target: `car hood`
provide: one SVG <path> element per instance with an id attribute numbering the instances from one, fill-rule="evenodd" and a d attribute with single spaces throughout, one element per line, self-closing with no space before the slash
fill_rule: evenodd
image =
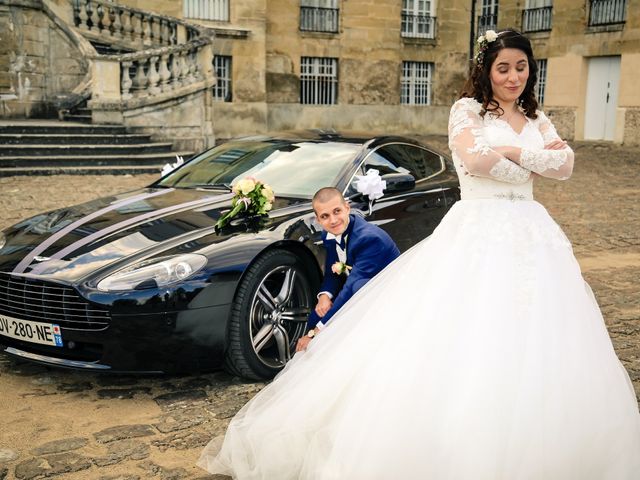
<path id="1" fill-rule="evenodd" d="M 102 198 L 78 205 L 42 214 L 23 221 L 6 230 L 7 243 L 0 253 L 0 272 L 45 277 L 67 282 L 71 282 L 90 277 L 96 272 L 166 253 L 176 254 L 197 251 L 212 244 L 223 242 L 239 235 L 246 235 L 248 228 L 225 228 L 224 234 L 216 234 L 214 227 L 219 216 L 230 208 L 233 194 L 225 191 L 191 189 L 147 188 L 114 196 Z M 260 228 L 267 229 L 278 223 L 275 217 L 287 217 L 287 211 L 310 204 L 308 200 L 277 198 L 269 218 L 263 220 Z"/>

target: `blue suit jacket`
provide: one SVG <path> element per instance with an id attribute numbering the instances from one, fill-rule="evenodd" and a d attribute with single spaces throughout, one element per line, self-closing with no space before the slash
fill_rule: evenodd
<path id="1" fill-rule="evenodd" d="M 333 305 L 324 317 L 319 317 L 314 310 L 310 315 L 307 325 L 309 329 L 314 328 L 320 320 L 325 324 L 359 289 L 400 255 L 399 250 L 389 235 L 379 227 L 369 223 L 361 217 L 351 214 L 349 225 L 345 233 L 347 237 L 347 244 L 346 248 L 347 259 L 346 264 L 352 267 L 349 275 L 338 275 L 332 272 L 331 268 L 334 263 L 339 261 L 336 250 L 336 240 L 327 240 L 325 231 L 322 235 L 324 246 L 327 252 L 324 273 L 324 278 L 320 290 L 322 292 L 330 292 L 333 296 Z"/>

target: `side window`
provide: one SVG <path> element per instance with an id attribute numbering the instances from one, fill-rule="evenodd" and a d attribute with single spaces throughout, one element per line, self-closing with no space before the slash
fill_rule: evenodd
<path id="1" fill-rule="evenodd" d="M 403 144 L 392 144 L 381 147 L 369 155 L 365 161 L 364 167 L 365 171 L 374 168 L 378 170 L 381 175 L 392 173 L 408 173 L 412 175 L 416 181 L 429 177 L 439 172 L 442 168 L 442 162 L 440 156 L 432 152 L 415 146 Z"/>

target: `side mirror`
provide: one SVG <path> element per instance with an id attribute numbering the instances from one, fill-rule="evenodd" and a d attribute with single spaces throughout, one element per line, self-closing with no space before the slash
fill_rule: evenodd
<path id="1" fill-rule="evenodd" d="M 410 190 L 414 188 L 416 183 L 414 178 L 411 174 L 397 173 L 392 173 L 390 174 L 386 174 L 381 177 L 386 183 L 385 193 L 393 193 L 402 192 Z"/>

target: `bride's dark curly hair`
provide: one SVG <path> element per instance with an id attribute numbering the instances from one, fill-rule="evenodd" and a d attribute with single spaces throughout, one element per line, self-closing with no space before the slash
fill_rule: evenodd
<path id="1" fill-rule="evenodd" d="M 506 29 L 498 32 L 497 40 L 486 43 L 487 47 L 481 54 L 475 57 L 473 70 L 462 91 L 460 98 L 468 97 L 473 98 L 483 106 L 480 115 L 483 117 L 488 111 L 499 116 L 505 113 L 493 96 L 490 77 L 491 67 L 500 51 L 505 48 L 512 48 L 520 50 L 527 55 L 529 70 L 529 76 L 525 87 L 517 102 L 524 112 L 526 116 L 533 119 L 537 118 L 536 112 L 538 105 L 534 90 L 537 82 L 538 67 L 534 57 L 530 40 L 514 29 Z"/>

